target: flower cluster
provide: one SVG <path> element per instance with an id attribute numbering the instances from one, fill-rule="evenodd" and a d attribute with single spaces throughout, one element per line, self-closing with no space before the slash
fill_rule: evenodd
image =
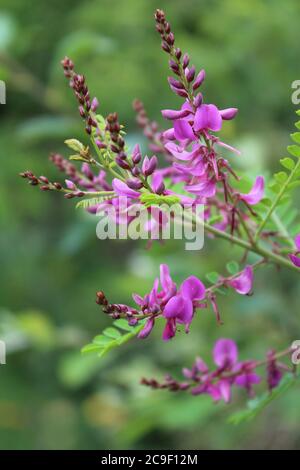
<path id="1" fill-rule="evenodd" d="M 166 376 L 165 381 L 161 383 L 154 379 L 149 379 L 143 378 L 141 383 L 156 389 L 167 389 L 171 391 L 181 391 L 190 390 L 193 395 L 209 394 L 215 403 L 223 399 L 226 404 L 230 402 L 232 394 L 232 388 L 237 387 L 244 388 L 250 397 L 254 397 L 255 393 L 253 386 L 259 384 L 262 380 L 261 376 L 257 374 L 256 369 L 260 367 L 264 366 L 266 370 L 266 380 L 268 388 L 270 391 L 279 385 L 284 373 L 290 373 L 295 371 L 280 361 L 279 358 L 291 355 L 293 350 L 290 348 L 277 354 L 273 351 L 268 352 L 265 360 L 260 361 L 254 360 L 238 361 L 238 349 L 236 343 L 230 339 L 220 339 L 216 341 L 213 350 L 213 359 L 215 366 L 212 370 L 201 358 L 196 358 L 195 362 L 191 369 L 184 368 L 182 372 L 184 377 L 184 381 L 179 381 L 170 376 Z"/>
<path id="2" fill-rule="evenodd" d="M 143 296 L 137 294 L 133 294 L 133 299 L 136 304 L 136 309 L 122 304 L 110 304 L 102 291 L 98 292 L 96 296 L 96 303 L 103 306 L 103 311 L 115 319 L 120 318 L 126 318 L 130 325 L 134 325 L 143 320 L 144 325 L 138 336 L 141 339 L 147 338 L 151 332 L 158 318 L 164 318 L 165 324 L 162 336 L 164 340 L 168 340 L 174 337 L 178 326 L 183 325 L 186 333 L 188 333 L 195 313 L 199 309 L 207 308 L 210 301 L 219 323 L 221 323 L 219 311 L 217 305 L 215 291 L 222 286 L 229 288 L 233 288 L 238 294 L 247 295 L 251 293 L 253 285 L 253 266 L 247 265 L 243 271 L 229 277 L 222 277 L 213 285 L 208 288 L 206 288 L 202 281 L 194 276 L 190 276 L 182 282 L 178 289 L 176 284 L 172 279 L 169 268 L 165 263 L 160 266 L 160 278 L 156 278 L 153 284 L 151 291 Z"/>
<path id="3" fill-rule="evenodd" d="M 138 122 L 149 142 L 150 154 L 144 155 L 138 143 L 131 149 L 126 143 L 126 134 L 116 112 L 103 116 L 99 113 L 99 103 L 96 97 L 92 98 L 84 75 L 77 73 L 73 61 L 66 56 L 62 61 L 64 73 L 75 96 L 89 142 L 85 145 L 76 139 L 68 139 L 64 142 L 74 153 L 67 159 L 58 154 L 52 154 L 49 159 L 65 177 L 65 182 L 50 181 L 46 176 L 37 176 L 29 170 L 20 174 L 30 185 L 39 187 L 43 191 L 59 191 L 66 199 L 85 198 L 77 203 L 93 214 L 100 209 L 110 214 L 112 208 L 116 223 L 130 225 L 135 219 L 131 209 L 142 208 L 151 213 L 151 220 L 146 223 L 144 228 L 159 234 L 171 217 L 175 220 L 174 211 L 165 212 L 164 205 L 179 204 L 181 209 L 189 208 L 192 214 L 187 223 L 193 228 L 200 218 L 201 226 L 209 237 L 225 240 L 243 250 L 243 267 L 226 276 L 219 275 L 208 287 L 199 279 L 191 274 L 178 287 L 172 278 L 167 265 L 160 265 L 160 277 L 156 279 L 150 292 L 144 295 L 133 294 L 135 308 L 124 304 L 110 303 L 102 291 L 97 292 L 96 301 L 113 320 L 125 319 L 130 327 L 137 326 L 138 338 L 147 338 L 158 321 L 163 320 L 163 340 L 170 340 L 182 325 L 187 333 L 197 312 L 211 306 L 218 323 L 222 323 L 217 301 L 219 289 L 232 289 L 242 295 L 251 295 L 253 287 L 253 272 L 256 267 L 269 263 L 300 271 L 300 233 L 294 241 L 275 211 L 278 205 L 284 201 L 284 192 L 300 183 L 296 180 L 300 167 L 300 133 L 291 134 L 297 145 L 290 145 L 289 152 L 298 162 L 286 157 L 280 163 L 292 173 L 280 172 L 273 186 L 276 195 L 273 200 L 265 196 L 265 179 L 259 174 L 248 187 L 231 166 L 240 151 L 219 138 L 224 122 L 235 118 L 239 110 L 233 106 L 222 110 L 215 104 L 206 101 L 201 89 L 207 73 L 202 69 L 197 71 L 188 54 L 175 45 L 175 36 L 163 10 L 157 10 L 155 14 L 156 28 L 161 38 L 161 47 L 168 56 L 171 74 L 168 78 L 169 87 L 182 101 L 178 109 L 162 109 L 162 115 L 169 123 L 169 129 L 160 129 L 157 123 L 149 118 L 141 101 L 135 100 L 133 105 Z M 232 386 L 243 387 L 252 395 L 254 385 L 261 382 L 255 368 L 266 365 L 268 388 L 272 389 L 278 385 L 287 366 L 277 360 L 290 352 L 277 353 L 269 351 L 264 361 L 238 361 L 237 347 L 233 341 L 222 339 L 216 343 L 213 353 L 215 367 L 212 371 L 201 359 L 197 359 L 191 370 L 184 369 L 185 382 L 179 382 L 168 376 L 162 385 L 155 380 L 142 380 L 146 385 L 173 390 L 191 389 L 193 394 L 209 393 L 216 402 L 222 399 L 229 402 Z M 260 258 L 253 264 L 249 264 L 247 255 L 251 252 Z M 200 217 L 196 209 L 198 204 L 205 205 L 205 212 Z M 229 161 L 223 156 L 224 149 L 229 152 Z M 165 156 L 165 164 L 160 166 L 160 158 Z M 300 129 L 300 122 L 295 125 Z"/>

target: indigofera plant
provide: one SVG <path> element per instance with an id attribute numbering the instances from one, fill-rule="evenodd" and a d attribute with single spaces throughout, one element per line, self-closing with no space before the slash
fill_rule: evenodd
<path id="1" fill-rule="evenodd" d="M 85 77 L 75 71 L 74 63 L 67 57 L 62 60 L 64 73 L 75 96 L 89 142 L 84 144 L 75 139 L 68 139 L 64 142 L 74 153 L 67 159 L 57 153 L 50 156 L 51 161 L 65 176 L 65 182 L 50 181 L 46 176 L 37 176 L 29 170 L 20 175 L 42 191 L 58 191 L 67 199 L 79 198 L 77 205 L 94 214 L 101 210 L 109 212 L 111 208 L 116 209 L 116 224 L 132 225 L 134 218 L 130 214 L 130 207 L 140 207 L 152 212 L 146 230 L 156 226 L 160 230 L 166 222 L 165 207 L 175 203 L 190 210 L 189 225 L 200 224 L 209 238 L 225 240 L 241 249 L 242 265 L 234 261 L 227 264 L 227 274 L 209 273 L 205 282 L 192 275 L 183 281 L 179 287 L 173 281 L 167 265 L 160 265 L 160 277 L 156 279 L 150 292 L 146 294 L 133 293 L 134 307 L 110 302 L 103 291 L 97 292 L 96 301 L 113 321 L 114 326 L 107 328 L 88 345 L 83 348 L 83 352 L 96 352 L 101 355 L 135 337 L 142 339 L 148 337 L 158 321 L 163 321 L 163 340 L 171 340 L 181 328 L 188 333 L 198 310 L 213 309 L 218 324 L 222 324 L 222 316 L 218 307 L 218 295 L 228 289 L 246 297 L 252 293 L 255 270 L 269 264 L 299 272 L 300 262 L 300 226 L 295 223 L 297 211 L 291 210 L 293 189 L 300 185 L 300 131 L 290 134 L 294 143 L 286 148 L 290 156 L 279 160 L 283 170 L 276 173 L 267 185 L 263 176 L 259 174 L 250 185 L 247 177 L 234 170 L 234 162 L 239 150 L 221 140 L 218 134 L 227 121 L 236 118 L 239 109 L 232 107 L 220 109 L 214 104 L 206 102 L 200 88 L 207 76 L 204 70 L 197 71 L 188 54 L 175 45 L 175 36 L 162 9 L 155 12 L 156 28 L 161 38 L 161 47 L 168 56 L 171 75 L 168 79 L 169 86 L 182 102 L 178 109 L 163 109 L 162 114 L 169 126 L 165 131 L 149 118 L 141 101 L 135 100 L 133 106 L 137 116 L 137 122 L 149 142 L 149 149 L 153 155 L 143 155 L 138 143 L 130 150 L 126 143 L 126 133 L 115 112 L 105 116 L 100 115 L 98 99 L 91 95 Z M 213 357 L 216 368 L 212 370 L 198 357 L 192 368 L 183 370 L 184 381 L 178 381 L 169 376 L 161 383 L 155 379 L 142 378 L 142 383 L 148 386 L 176 391 L 190 390 L 194 395 L 209 393 L 215 401 L 230 400 L 232 386 L 244 387 L 252 397 L 255 385 L 262 381 L 255 369 L 266 366 L 268 390 L 278 387 L 284 374 L 295 373 L 295 367 L 281 362 L 281 358 L 290 356 L 295 349 L 286 347 L 282 352 L 268 351 L 265 359 L 238 361 L 237 345 L 230 339 L 219 339 L 213 348 Z M 195 209 L 200 204 L 206 207 L 201 217 Z M 120 209 L 119 198 L 126 198 L 126 208 Z M 257 256 L 254 263 L 248 261 L 249 252 Z M 233 155 L 229 160 L 223 156 L 224 149 Z M 284 213 L 292 214 L 285 223 Z M 163 157 L 166 163 L 159 166 Z M 300 129 L 300 120 L 295 127 Z"/>

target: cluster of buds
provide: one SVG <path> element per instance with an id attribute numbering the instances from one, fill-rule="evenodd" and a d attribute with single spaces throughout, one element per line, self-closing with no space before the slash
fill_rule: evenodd
<path id="1" fill-rule="evenodd" d="M 130 326 L 135 326 L 139 320 L 136 316 L 140 313 L 138 311 L 126 305 L 122 304 L 117 304 L 111 303 L 110 304 L 103 291 L 98 291 L 96 294 L 96 303 L 101 306 L 104 313 L 108 314 L 111 318 L 116 319 L 123 318 L 127 320 Z"/>
<path id="2" fill-rule="evenodd" d="M 72 183 L 72 188 L 67 184 L 66 188 L 63 187 L 61 183 L 57 182 L 52 182 L 45 176 L 38 176 L 34 175 L 31 171 L 27 171 L 20 173 L 21 177 L 28 180 L 30 185 L 35 186 L 39 186 L 41 191 L 55 191 L 64 192 L 64 198 L 70 199 L 76 197 L 81 197 L 85 196 L 85 192 L 78 189 L 74 183 Z M 68 182 L 68 180 L 65 181 Z"/>
<path id="3" fill-rule="evenodd" d="M 20 174 L 21 177 L 28 180 L 29 184 L 33 186 L 39 186 L 40 190 L 44 191 L 53 190 L 61 191 L 62 189 L 62 185 L 58 182 L 50 182 L 48 178 L 45 176 L 39 176 L 39 177 L 35 175 L 30 171 L 26 171 L 21 173 Z"/>
<path id="4" fill-rule="evenodd" d="M 238 362 L 238 349 L 234 341 L 230 339 L 219 339 L 215 344 L 213 351 L 213 358 L 216 366 L 212 371 L 208 366 L 201 358 L 196 358 L 195 362 L 191 369 L 185 368 L 181 371 L 184 377 L 184 381 L 176 380 L 168 374 L 163 382 L 153 379 L 142 378 L 141 383 L 154 389 L 166 389 L 170 391 L 178 391 L 191 390 L 192 395 L 209 394 L 213 400 L 217 402 L 223 399 L 227 404 L 231 399 L 232 388 L 235 386 L 244 388 L 250 397 L 256 396 L 253 386 L 261 382 L 261 376 L 257 375 L 256 369 L 262 366 L 266 367 L 266 381 L 270 392 L 278 386 L 285 372 L 290 373 L 295 373 L 295 367 L 291 368 L 279 360 L 279 358 L 290 356 L 293 352 L 293 348 L 289 348 L 276 354 L 272 351 L 268 352 L 265 359 L 260 361 L 250 360 Z"/>
<path id="5" fill-rule="evenodd" d="M 168 80 L 170 87 L 175 94 L 182 97 L 187 98 L 191 101 L 192 97 L 196 108 L 201 104 L 202 96 L 200 92 L 194 99 L 193 96 L 193 92 L 199 88 L 205 78 L 205 71 L 201 70 L 196 77 L 196 70 L 194 65 L 189 66 L 190 60 L 188 53 L 183 54 L 180 48 L 174 46 L 175 41 L 174 36 L 171 30 L 170 23 L 166 21 L 165 14 L 162 10 L 157 10 L 155 14 L 156 28 L 162 38 L 161 48 L 170 55 L 169 66 L 171 70 L 178 78 L 168 77 Z"/>
<path id="6" fill-rule="evenodd" d="M 65 76 L 69 79 L 70 86 L 73 90 L 79 105 L 79 111 L 80 115 L 85 121 L 86 125 L 85 129 L 88 135 L 92 135 L 92 128 L 98 129 L 98 124 L 95 118 L 94 114 L 97 109 L 99 104 L 97 98 L 93 98 L 91 101 L 89 90 L 83 75 L 76 74 L 74 70 L 74 63 L 66 56 L 61 62 L 63 67 Z"/>
<path id="7" fill-rule="evenodd" d="M 56 167 L 60 172 L 64 173 L 70 178 L 74 181 L 76 181 L 80 179 L 77 169 L 75 165 L 61 155 L 57 153 L 52 153 L 49 158 L 50 160 Z"/>
<path id="8" fill-rule="evenodd" d="M 106 119 L 106 130 L 110 133 L 111 143 L 110 148 L 113 153 L 116 154 L 116 159 L 115 157 L 116 162 L 121 168 L 125 169 L 129 169 L 128 163 L 126 162 L 127 156 L 124 150 L 125 148 L 125 142 L 121 134 L 121 126 L 118 120 L 118 114 L 115 112 L 109 114 Z"/>
<path id="9" fill-rule="evenodd" d="M 137 115 L 136 120 L 137 123 L 142 130 L 145 136 L 149 141 L 149 147 L 153 152 L 165 154 L 167 157 L 171 154 L 165 149 L 164 144 L 163 132 L 159 130 L 158 124 L 156 121 L 150 120 L 145 109 L 144 105 L 141 100 L 136 99 L 133 103 L 133 108 Z"/>

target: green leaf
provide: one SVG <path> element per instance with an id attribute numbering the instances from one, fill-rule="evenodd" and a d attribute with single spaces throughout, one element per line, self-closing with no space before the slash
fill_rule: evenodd
<path id="1" fill-rule="evenodd" d="M 287 157 L 280 159 L 280 161 L 281 165 L 285 168 L 289 170 L 293 170 L 294 166 L 295 168 L 295 163 L 291 158 Z M 299 134 L 300 136 L 300 133 Z"/>
<path id="2" fill-rule="evenodd" d="M 300 158 L 300 146 L 296 145 L 289 145 L 287 148 L 288 152 L 295 157 Z"/>
<path id="3" fill-rule="evenodd" d="M 140 321 L 137 326 L 133 327 L 129 325 L 125 319 L 119 319 L 114 322 L 115 326 L 125 331 L 125 335 L 115 328 L 109 327 L 104 330 L 102 334 L 98 335 L 93 339 L 93 343 L 91 343 L 83 347 L 81 351 L 83 353 L 98 353 L 98 357 L 102 357 L 110 351 L 110 350 L 115 348 L 124 344 L 136 336 L 142 329 L 145 323 L 145 320 Z"/>
<path id="4" fill-rule="evenodd" d="M 75 139 L 68 139 L 63 142 L 68 146 L 68 147 L 76 152 L 81 153 L 79 152 L 84 151 L 85 147 L 84 146 L 79 140 Z"/>
<path id="5" fill-rule="evenodd" d="M 107 337 L 102 334 L 100 335 L 96 335 L 98 336 L 94 337 L 93 342 L 94 343 L 100 346 L 106 346 L 109 342 L 110 344 L 111 338 Z"/>
<path id="6" fill-rule="evenodd" d="M 282 171 L 274 174 L 274 179 L 280 184 L 284 184 L 286 181 L 288 177 L 288 175 L 286 174 L 287 173 Z"/>
<path id="7" fill-rule="evenodd" d="M 81 350 L 82 354 L 83 353 L 97 352 L 101 351 L 101 347 L 99 345 L 92 343 L 89 344 L 85 345 Z"/>
<path id="8" fill-rule="evenodd" d="M 219 280 L 220 276 L 220 274 L 216 272 L 211 272 L 207 274 L 206 273 L 206 278 L 213 284 L 214 284 Z"/>
<path id="9" fill-rule="evenodd" d="M 300 129 L 300 121 L 299 121 L 295 123 L 295 127 L 298 129 Z"/>
<path id="10" fill-rule="evenodd" d="M 121 335 L 120 331 L 112 327 L 107 327 L 103 332 L 104 335 L 110 338 L 116 339 L 120 337 Z"/>
<path id="11" fill-rule="evenodd" d="M 235 261 L 231 261 L 226 264 L 226 268 L 229 273 L 233 275 L 239 272 L 239 263 Z"/>
<path id="12" fill-rule="evenodd" d="M 297 378 L 292 374 L 287 374 L 282 380 L 279 386 L 274 389 L 271 393 L 267 392 L 262 395 L 261 396 L 249 401 L 247 405 L 247 409 L 239 411 L 230 416 L 229 422 L 233 424 L 239 424 L 243 422 L 248 421 L 254 418 L 268 405 L 273 401 L 278 398 L 286 392 L 287 392 L 290 387 L 295 384 Z"/>
<path id="13" fill-rule="evenodd" d="M 272 200 L 269 198 L 266 197 L 264 198 L 260 201 L 260 205 L 261 204 L 265 207 L 270 207 L 272 204 Z"/>
<path id="14" fill-rule="evenodd" d="M 277 183 L 273 181 L 269 185 L 269 189 L 276 194 L 280 192 L 281 188 L 280 184 Z"/>
<path id="15" fill-rule="evenodd" d="M 77 203 L 75 207 L 77 208 L 81 208 L 86 209 L 92 206 L 99 204 L 104 201 L 107 200 L 111 199 L 115 196 L 111 195 L 113 196 L 104 196 L 94 197 L 87 199 L 83 199 Z"/>
<path id="16" fill-rule="evenodd" d="M 119 320 L 115 320 L 113 324 L 117 327 L 123 330 L 128 331 L 132 331 L 132 328 L 125 319 L 117 319 Z"/>
<path id="17" fill-rule="evenodd" d="M 296 133 L 292 133 L 291 136 L 292 140 L 298 144 L 300 144 L 300 132 L 294 132 Z"/>
<path id="18" fill-rule="evenodd" d="M 159 205 L 166 204 L 170 206 L 180 203 L 180 199 L 178 196 L 168 195 L 160 195 L 149 193 L 142 193 L 140 197 L 141 202 L 147 207 L 149 207 L 155 205 Z"/>

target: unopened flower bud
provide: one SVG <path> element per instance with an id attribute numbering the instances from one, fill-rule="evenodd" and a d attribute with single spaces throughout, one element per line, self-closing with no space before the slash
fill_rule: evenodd
<path id="1" fill-rule="evenodd" d="M 205 78 L 205 71 L 203 68 L 198 74 L 194 82 L 193 86 L 193 90 L 195 90 L 200 87 L 203 82 Z"/>
<path id="2" fill-rule="evenodd" d="M 190 59 L 188 54 L 186 52 L 183 57 L 183 60 L 182 65 L 184 69 L 189 65 L 189 63 Z"/>
<path id="3" fill-rule="evenodd" d="M 133 179 L 128 179 L 126 182 L 126 183 L 129 187 L 130 188 L 134 190 L 138 190 L 142 188 L 143 186 L 143 184 L 139 179 L 135 178 Z"/>
<path id="4" fill-rule="evenodd" d="M 94 97 L 91 103 L 91 109 L 94 113 L 96 111 L 99 105 L 98 99 L 95 97 Z"/>
<path id="5" fill-rule="evenodd" d="M 189 69 L 190 70 L 186 69 L 187 73 L 186 71 L 186 78 L 188 82 L 192 82 L 195 76 L 195 67 L 193 66 Z"/>

